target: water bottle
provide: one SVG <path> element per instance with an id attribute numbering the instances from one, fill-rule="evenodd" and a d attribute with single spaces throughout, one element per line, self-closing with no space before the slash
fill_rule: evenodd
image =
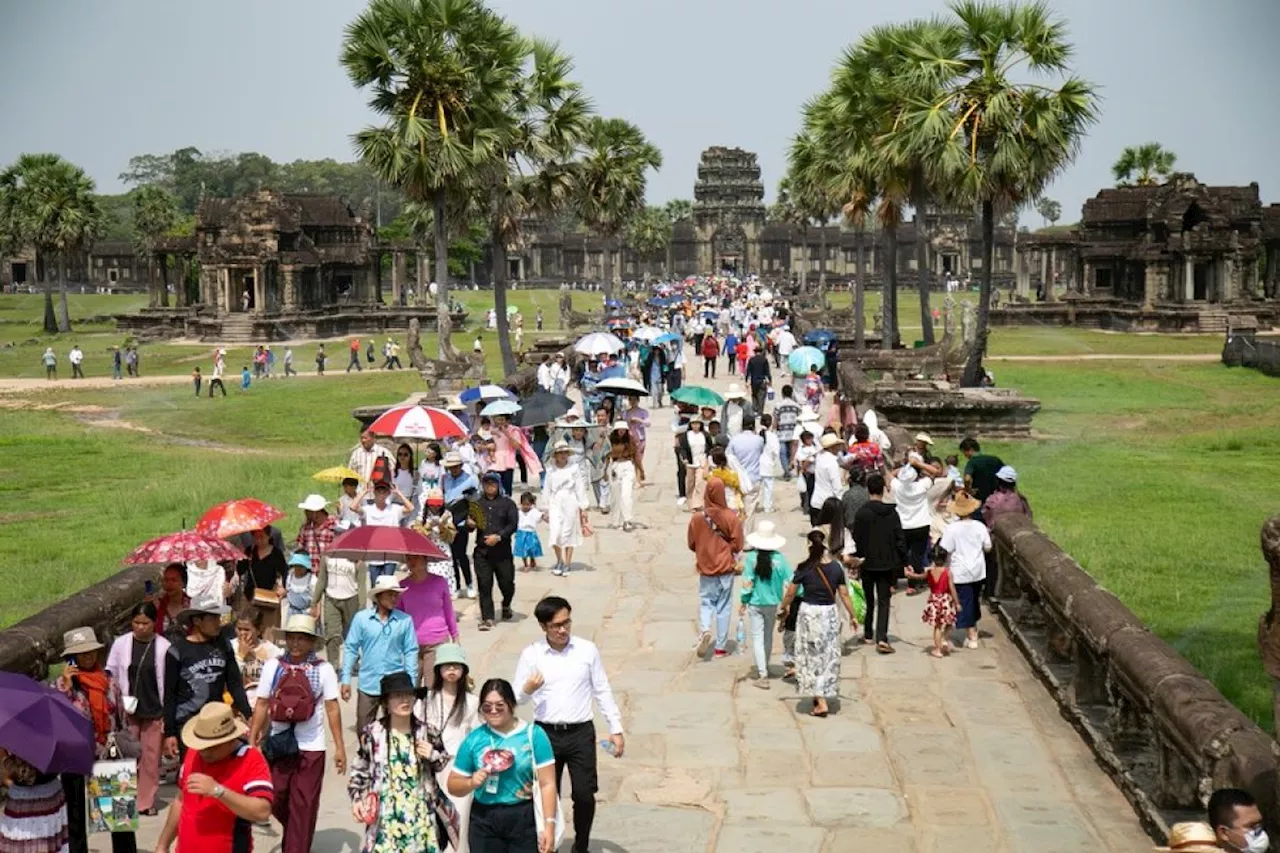
<path id="1" fill-rule="evenodd" d="M 746 641 L 744 623 L 741 618 L 737 621 L 736 639 L 736 645 L 735 654 L 744 654 Z"/>
<path id="2" fill-rule="evenodd" d="M 616 753 L 616 746 L 611 740 L 606 739 L 599 741 L 599 746 L 603 751 L 612 756 Z"/>

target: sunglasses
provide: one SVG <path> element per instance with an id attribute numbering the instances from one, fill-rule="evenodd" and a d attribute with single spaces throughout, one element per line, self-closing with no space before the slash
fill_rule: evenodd
<path id="1" fill-rule="evenodd" d="M 490 714 L 491 713 L 501 713 L 507 709 L 506 703 L 483 703 L 480 707 L 482 713 Z"/>

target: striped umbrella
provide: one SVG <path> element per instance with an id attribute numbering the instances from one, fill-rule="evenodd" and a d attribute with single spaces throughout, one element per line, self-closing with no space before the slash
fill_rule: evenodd
<path id="1" fill-rule="evenodd" d="M 442 409 L 414 404 L 394 407 L 386 411 L 371 424 L 369 429 L 373 434 L 398 438 L 440 440 L 450 437 L 464 437 L 468 434 L 466 428 L 456 416 Z"/>

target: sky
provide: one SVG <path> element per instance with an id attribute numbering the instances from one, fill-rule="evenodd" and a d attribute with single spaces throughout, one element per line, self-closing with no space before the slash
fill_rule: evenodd
<path id="1" fill-rule="evenodd" d="M 344 28 L 363 9 L 363 0 L 220 0 L 214 3 L 165 0 L 0 0 L 0 167 L 25 152 L 54 151 L 85 168 L 104 193 L 124 191 L 118 178 L 131 156 L 194 146 L 205 151 L 259 151 L 278 161 L 318 158 L 353 159 L 350 136 L 373 120 L 362 93 L 353 88 L 337 61 Z M 700 152 L 711 145 L 737 146 L 758 153 L 768 199 L 773 197 L 804 100 L 824 89 L 839 52 L 872 25 L 943 13 L 946 5 L 928 0 L 650 0 L 491 0 L 491 5 L 528 33 L 559 41 L 576 62 L 576 73 L 602 115 L 626 118 L 639 126 L 663 153 L 664 166 L 649 179 L 649 203 L 691 197 Z M 1274 58 L 1274 39 L 1280 31 L 1280 2 L 1269 0 L 1055 0 L 1051 8 L 1068 22 L 1075 73 L 1096 84 L 1102 96 L 1101 119 L 1085 140 L 1079 156 L 1045 194 L 1062 202 L 1065 222 L 1074 221 L 1084 200 L 1112 182 L 1110 167 L 1124 147 L 1156 140 L 1178 154 L 1178 167 L 1211 184 L 1260 184 L 1263 203 L 1280 201 L 1280 112 L 1275 101 L 1280 72 Z M 1039 223 L 1035 212 L 1023 212 L 1023 222 Z"/>

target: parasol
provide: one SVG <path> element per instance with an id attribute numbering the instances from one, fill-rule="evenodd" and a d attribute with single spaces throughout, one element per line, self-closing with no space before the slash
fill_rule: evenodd
<path id="1" fill-rule="evenodd" d="M 468 431 L 458 418 L 442 409 L 414 404 L 393 407 L 382 414 L 368 428 L 373 434 L 401 438 L 439 440 L 451 437 L 465 437 Z"/>
<path id="2" fill-rule="evenodd" d="M 794 350 L 788 357 L 788 365 L 793 375 L 798 376 L 806 375 L 809 371 L 810 367 L 816 365 L 819 370 L 824 369 L 826 362 L 825 355 L 819 350 L 811 346 L 805 346 Z"/>
<path id="3" fill-rule="evenodd" d="M 632 334 L 632 338 L 647 343 L 667 333 L 663 329 L 649 325 L 638 327 Z"/>
<path id="4" fill-rule="evenodd" d="M 337 466 L 324 469 L 312 475 L 313 479 L 320 482 L 331 483 L 335 484 L 340 483 L 345 479 L 360 479 L 359 473 L 345 466 Z"/>
<path id="5" fill-rule="evenodd" d="M 819 348 L 822 348 L 837 338 L 836 334 L 830 330 L 826 329 L 814 329 L 804 334 L 803 339 L 804 344 Z"/>
<path id="6" fill-rule="evenodd" d="M 475 387 L 466 389 L 458 395 L 461 403 L 471 404 L 481 400 L 489 401 L 500 399 L 514 399 L 515 395 L 500 386 L 485 384 Z"/>
<path id="7" fill-rule="evenodd" d="M 596 385 L 596 391 L 624 396 L 649 396 L 649 391 L 638 381 L 623 377 L 605 379 Z"/>
<path id="8" fill-rule="evenodd" d="M 718 407 L 724 404 L 724 398 L 710 389 L 700 386 L 690 386 L 681 387 L 675 391 L 671 392 L 671 398 L 678 402 L 700 407 Z"/>
<path id="9" fill-rule="evenodd" d="M 522 406 L 513 400 L 503 399 L 494 401 L 489 403 L 481 409 L 480 415 L 486 417 L 491 417 L 497 415 L 513 415 L 521 410 Z"/>
<path id="10" fill-rule="evenodd" d="M 369 525 L 352 529 L 339 535 L 326 551 L 326 556 L 343 558 L 355 561 L 382 562 L 399 562 L 409 556 L 424 556 L 432 560 L 444 561 L 452 558 L 432 542 L 430 538 L 415 530 L 396 526 Z"/>
<path id="11" fill-rule="evenodd" d="M 550 423 L 566 413 L 574 406 L 573 400 L 566 396 L 540 390 L 521 401 L 521 409 L 513 418 L 513 424 L 524 427 L 531 427 Z"/>
<path id="12" fill-rule="evenodd" d="M 595 332 L 583 336 L 574 346 L 574 351 L 581 354 L 590 355 L 598 355 L 606 353 L 614 353 L 622 351 L 625 347 L 624 343 L 613 334 L 601 332 Z"/>
<path id="13" fill-rule="evenodd" d="M 30 764 L 41 773 L 71 773 L 88 775 L 92 773 L 95 756 L 95 736 L 93 723 L 58 691 L 23 674 L 0 671 L 0 746 Z"/>
<path id="14" fill-rule="evenodd" d="M 174 563 L 236 561 L 244 558 L 244 552 L 222 539 L 191 531 L 182 531 L 156 538 L 145 542 L 136 548 L 122 561 L 125 565 L 162 567 Z"/>
<path id="15" fill-rule="evenodd" d="M 196 532 L 220 539 L 265 528 L 272 522 L 285 517 L 285 513 L 260 500 L 253 498 L 242 498 L 221 503 L 213 507 L 201 516 L 195 527 Z"/>

